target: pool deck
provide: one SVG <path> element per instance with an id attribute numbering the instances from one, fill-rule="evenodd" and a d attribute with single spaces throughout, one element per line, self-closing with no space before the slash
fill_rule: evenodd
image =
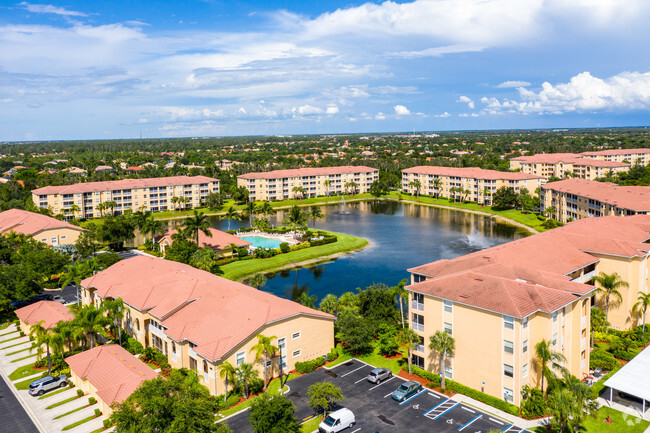
<path id="1" fill-rule="evenodd" d="M 241 239 L 247 240 L 244 238 L 256 237 L 274 240 L 281 242 L 285 242 L 291 245 L 295 245 L 301 242 L 294 237 L 295 232 L 290 232 L 283 234 L 269 233 L 256 230 L 254 231 L 240 232 L 236 232 L 235 235 Z M 256 248 L 255 246 L 251 246 L 251 248 Z"/>

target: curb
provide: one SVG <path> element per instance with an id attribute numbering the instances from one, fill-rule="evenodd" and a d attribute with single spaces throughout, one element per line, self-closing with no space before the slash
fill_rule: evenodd
<path id="1" fill-rule="evenodd" d="M 0 375 L 11 390 L 11 391 L 31 419 L 34 424 L 38 430 L 42 433 L 50 433 L 45 428 L 41 422 L 35 415 L 33 411 L 30 406 L 26 404 L 21 396 L 16 389 L 14 384 L 8 378 L 0 368 Z"/>

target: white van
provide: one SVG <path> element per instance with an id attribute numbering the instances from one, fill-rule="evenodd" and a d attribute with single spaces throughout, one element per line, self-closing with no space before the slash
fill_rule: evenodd
<path id="1" fill-rule="evenodd" d="M 349 427 L 352 427 L 355 423 L 355 417 L 352 411 L 346 408 L 343 408 L 329 414 L 320 424 L 318 429 L 320 433 L 334 433 L 339 432 Z"/>

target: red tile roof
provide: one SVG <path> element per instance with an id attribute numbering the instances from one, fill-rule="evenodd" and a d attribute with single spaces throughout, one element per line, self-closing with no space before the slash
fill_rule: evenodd
<path id="1" fill-rule="evenodd" d="M 218 179 L 211 178 L 204 176 L 175 176 L 171 177 L 136 179 L 127 179 L 110 181 L 79 183 L 71 185 L 53 186 L 47 186 L 33 190 L 32 193 L 44 195 L 47 194 L 68 194 L 101 191 L 107 191 L 121 189 L 130 189 L 152 187 L 194 184 L 213 182 L 219 182 Z"/>
<path id="2" fill-rule="evenodd" d="M 203 231 L 199 231 L 199 247 L 202 248 L 207 246 L 215 250 L 215 251 L 227 249 L 232 242 L 239 248 L 250 246 L 251 242 L 246 241 L 236 236 L 213 228 L 207 229 L 212 233 L 212 237 L 208 237 Z M 165 239 L 170 245 L 173 241 L 173 236 L 178 232 L 174 229 L 164 234 L 158 241 L 159 242 Z"/>
<path id="3" fill-rule="evenodd" d="M 650 153 L 650 149 L 646 148 L 637 148 L 635 149 L 611 149 L 599 151 L 585 152 L 581 153 L 581 155 L 590 156 L 607 156 L 609 155 L 644 154 Z"/>
<path id="4" fill-rule="evenodd" d="M 65 359 L 72 372 L 83 379 L 88 380 L 97 390 L 97 395 L 106 405 L 122 402 L 132 394 L 144 381 L 153 379 L 157 377 L 157 373 L 143 362 L 118 345 L 112 344 L 96 347 Z"/>
<path id="5" fill-rule="evenodd" d="M 600 167 L 627 167 L 630 165 L 624 163 L 612 161 L 596 160 L 586 158 L 579 154 L 567 153 L 554 153 L 550 154 L 537 154 L 530 156 L 521 156 L 513 158 L 510 160 L 526 163 L 541 163 L 552 164 L 561 162 L 569 164 Z"/>
<path id="6" fill-rule="evenodd" d="M 298 315 L 306 315 L 332 320 L 334 316 L 306 307 L 294 302 L 180 263 L 149 257 L 140 256 L 119 262 L 94 276 L 82 281 L 82 286 L 96 288 L 96 294 L 101 297 L 122 298 L 124 302 L 139 310 L 147 310 L 162 321 L 166 334 L 177 341 L 189 340 L 196 344 L 195 351 L 211 361 L 219 359 L 255 333 L 266 324 Z"/>
<path id="7" fill-rule="evenodd" d="M 308 176 L 328 175 L 339 174 L 364 173 L 378 171 L 378 169 L 365 166 L 341 166 L 337 167 L 312 167 L 295 169 L 279 170 L 264 172 L 254 172 L 238 176 L 238 178 L 247 179 L 263 179 L 286 178 Z"/>
<path id="8" fill-rule="evenodd" d="M 577 179 L 569 179 L 548 183 L 542 186 L 542 190 L 549 190 L 577 195 L 602 202 L 617 206 L 621 208 L 637 211 L 650 211 L 650 187 L 646 186 L 619 186 L 615 184 Z"/>
<path id="9" fill-rule="evenodd" d="M 42 321 L 44 322 L 43 327 L 47 329 L 54 328 L 58 323 L 62 321 L 66 322 L 72 320 L 74 316 L 70 309 L 58 302 L 54 301 L 40 301 L 16 310 L 15 313 L 20 320 L 28 325 L 32 326 Z"/>
<path id="10" fill-rule="evenodd" d="M 541 176 L 519 172 L 504 172 L 493 170 L 489 170 L 473 167 L 460 167 L 424 166 L 417 166 L 402 170 L 403 173 L 423 174 L 432 175 L 452 176 L 470 178 L 497 180 L 495 179 L 513 180 L 536 179 L 541 179 Z"/>
<path id="11" fill-rule="evenodd" d="M 12 231 L 16 233 L 22 233 L 28 235 L 33 235 L 46 230 L 65 228 L 81 231 L 85 230 L 80 227 L 71 224 L 45 215 L 26 211 L 18 209 L 11 209 L 0 213 L 0 233 L 6 233 Z"/>

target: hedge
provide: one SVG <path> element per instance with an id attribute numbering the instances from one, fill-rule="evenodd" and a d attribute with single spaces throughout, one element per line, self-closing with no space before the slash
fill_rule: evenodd
<path id="1" fill-rule="evenodd" d="M 304 362 L 296 362 L 295 367 L 296 372 L 303 374 L 309 373 L 324 365 L 325 363 L 325 357 L 321 356 L 313 360 Z"/>
<path id="2" fill-rule="evenodd" d="M 412 372 L 417 375 L 431 382 L 431 386 L 429 387 L 436 387 L 440 385 L 440 376 L 437 374 L 427 371 L 416 366 L 412 366 Z"/>
<path id="3" fill-rule="evenodd" d="M 600 349 L 595 349 L 591 352 L 590 357 L 589 368 L 593 370 L 598 367 L 604 370 L 609 371 L 614 369 L 619 363 L 614 356 L 610 353 L 604 350 Z"/>
<path id="4" fill-rule="evenodd" d="M 446 384 L 447 389 L 451 390 L 487 404 L 498 409 L 516 416 L 519 416 L 519 407 L 500 399 L 471 388 L 447 379 Z"/>

